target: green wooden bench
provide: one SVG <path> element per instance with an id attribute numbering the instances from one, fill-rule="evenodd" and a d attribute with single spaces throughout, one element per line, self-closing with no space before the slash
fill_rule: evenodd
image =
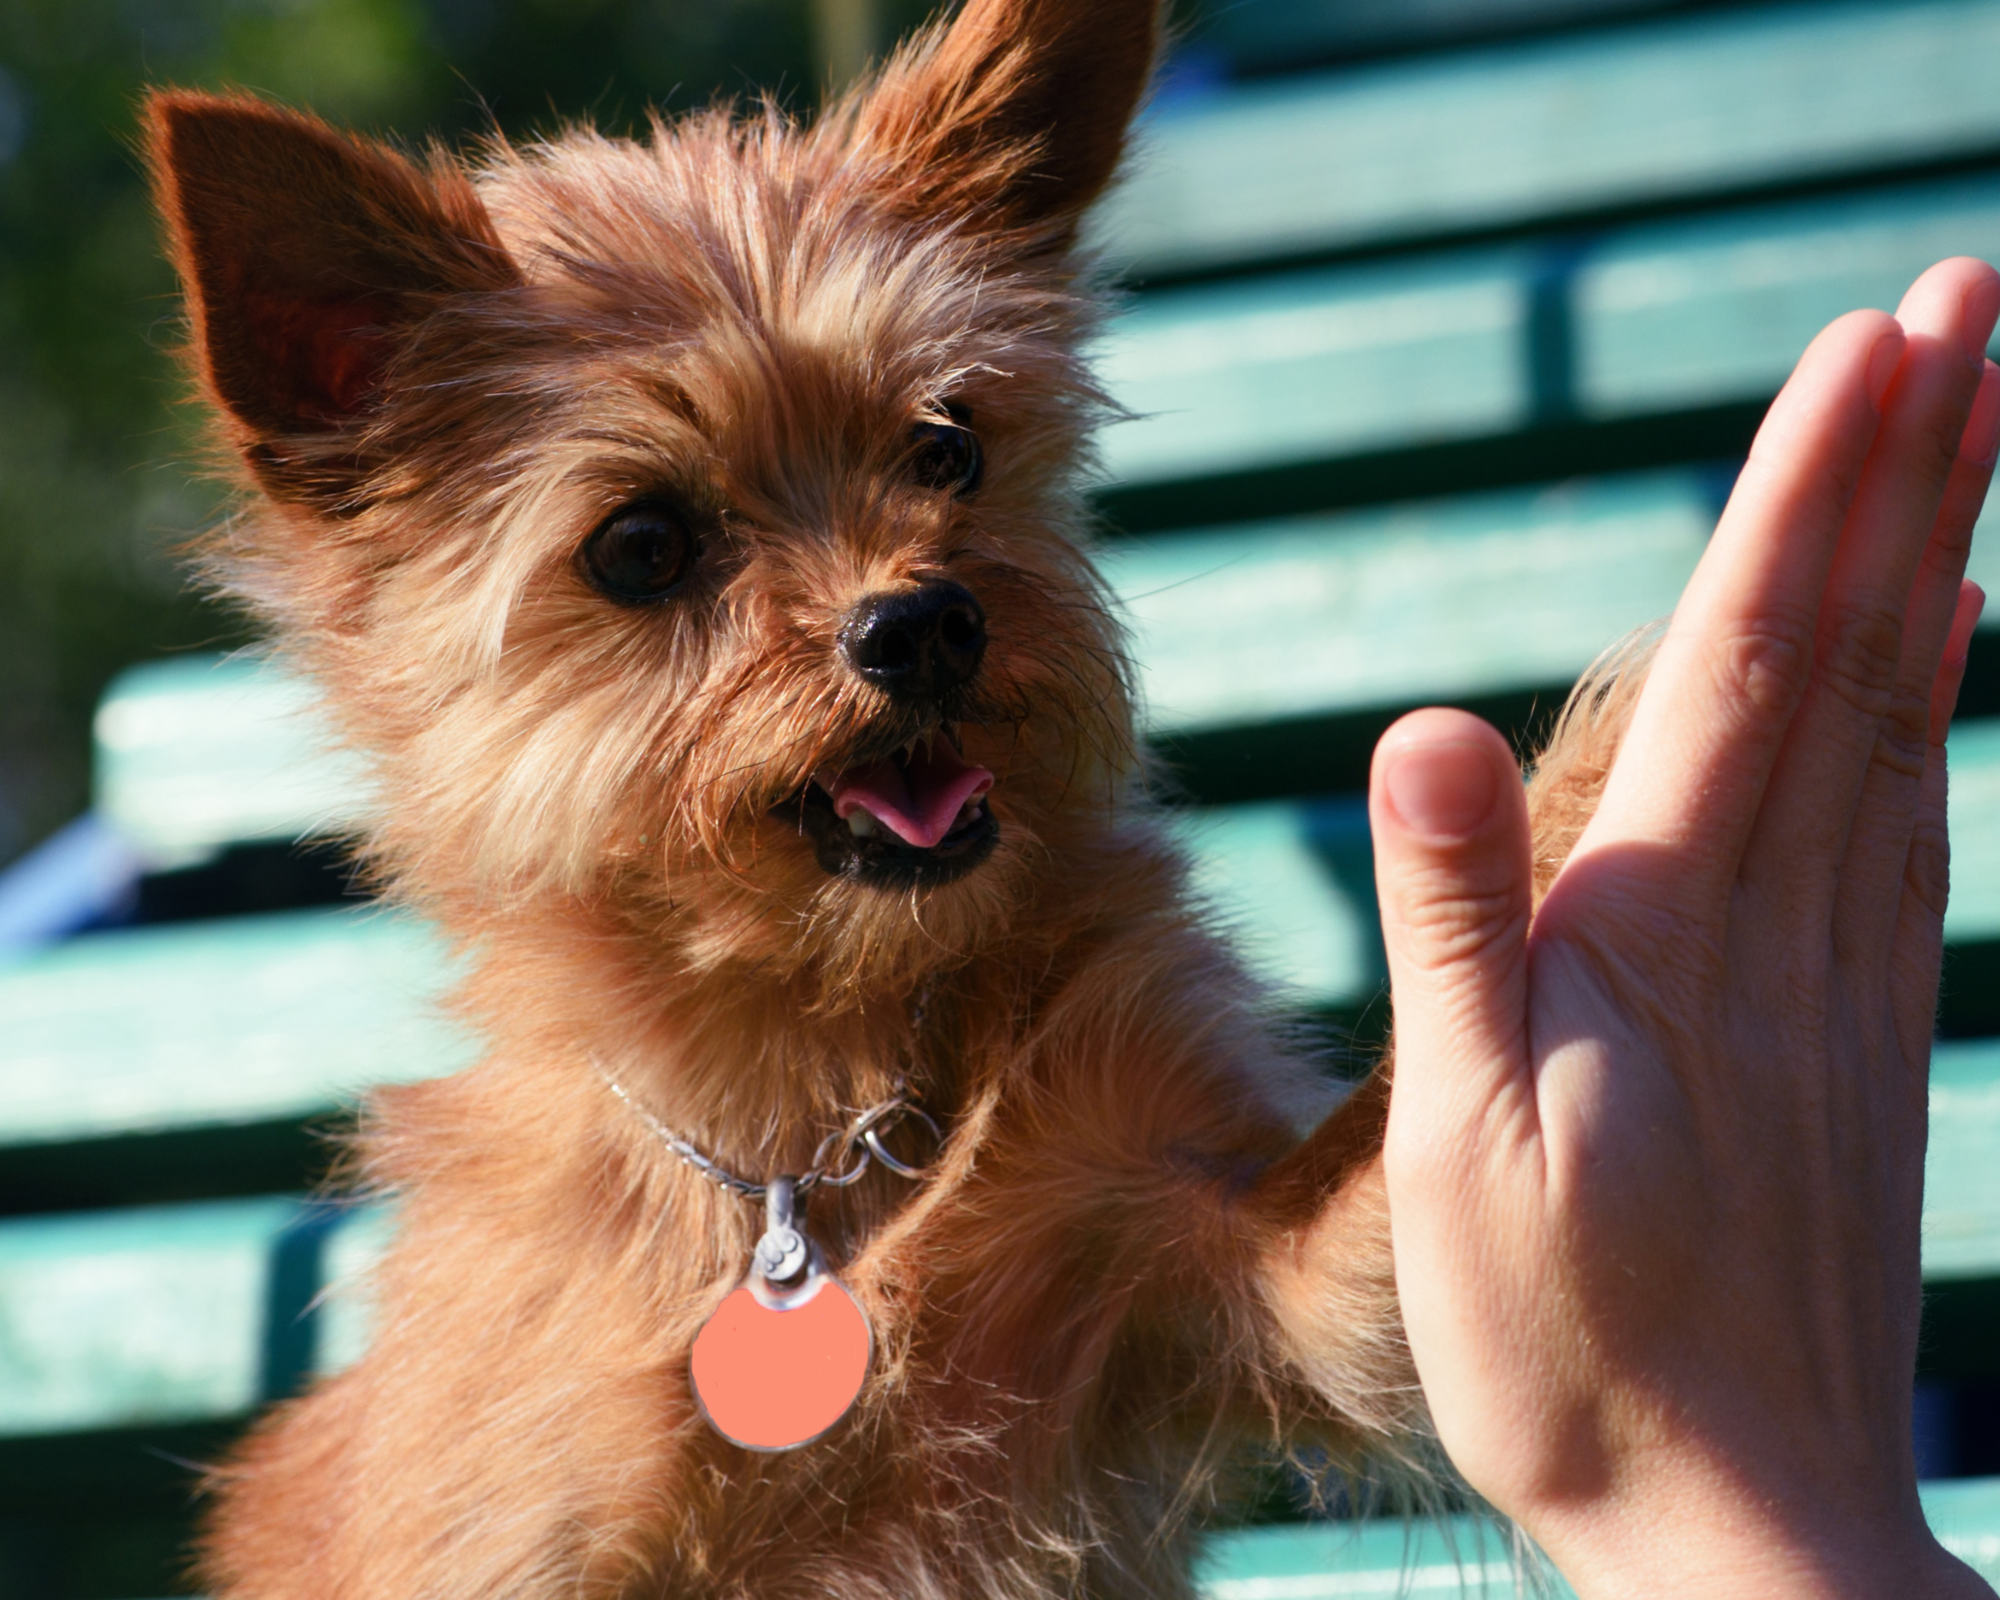
<path id="1" fill-rule="evenodd" d="M 199 860 L 225 845 L 297 838 L 303 834 L 348 826 L 364 800 L 360 768 L 353 756 L 332 743 L 317 712 L 317 695 L 309 686 L 274 673 L 250 655 L 226 660 L 204 655 L 164 660 L 129 670 L 104 696 L 94 720 L 94 808 L 116 831 L 158 867 Z"/>
<path id="2" fill-rule="evenodd" d="M 1105 335 L 1101 368 L 1117 399 L 1144 420 L 1113 426 L 1105 436 L 1105 462 L 1118 491 L 1512 434 L 1540 424 L 1675 413 L 1755 402 L 1774 394 L 1803 346 L 1825 321 L 1859 305 L 1891 306 L 1922 268 L 1946 254 L 2000 255 L 2000 181 L 1985 176 L 1625 228 L 1565 249 L 1553 278 L 1546 248 L 1525 244 L 1286 272 L 1158 291 L 1141 298 Z"/>
<path id="3" fill-rule="evenodd" d="M 289 1197 L 260 1197 L 0 1220 L 0 1440 L 237 1418 L 290 1391 L 309 1373 L 339 1370 L 365 1348 L 369 1331 L 366 1272 L 393 1232 L 393 1213 L 379 1205 L 341 1207 Z M 1924 1271 L 1932 1285 L 2000 1277 L 2000 1195 L 1991 1179 L 2000 1142 L 2000 1039 L 1940 1044 L 1933 1067 L 1932 1126 L 1924 1220 Z"/>
<path id="4" fill-rule="evenodd" d="M 378 907 L 297 912 L 110 931 L 52 944 L 0 974 L 0 1140 L 9 1145 L 71 1142 L 153 1131 L 165 1126 L 303 1119 L 349 1100 L 370 1084 L 453 1071 L 471 1060 L 476 1046 L 432 1009 L 451 968 L 436 936 L 424 925 Z"/>
<path id="5" fill-rule="evenodd" d="M 1929 4 L 1760 7 L 1246 85 L 1170 99 L 1145 123 L 1145 143 L 1130 179 L 1098 217 L 1100 235 L 1137 276 L 1152 277 L 1538 223 L 1986 154 L 2000 144 L 2000 110 L 1984 64 L 2000 49 L 2000 7 L 1987 0 L 1932 0 Z M 1279 26 L 1305 7 L 1229 7 L 1217 22 L 1223 49 L 1267 20 Z M 1354 7 L 1315 6 L 1334 26 Z"/>
<path id="6" fill-rule="evenodd" d="M 1659 0 L 1421 0 L 1346 0 L 1331 6 L 1320 0 L 1224 0 L 1197 8 L 1202 20 L 1192 33 L 1200 59 L 1218 56 L 1237 72 L 1292 68 L 1327 58 L 1424 45 L 1436 47 L 1471 36 L 1488 36 L 1553 25 L 1614 19 L 1658 7 Z"/>
<path id="7" fill-rule="evenodd" d="M 1829 318 L 1855 306 L 1892 307 L 1918 269 L 1954 253 L 2000 259 L 2000 186 L 1989 176 L 1626 229 L 1606 236 L 1578 260 L 1574 276 L 1575 405 L 1587 418 L 1662 412 L 1770 395 L 1811 337 Z"/>

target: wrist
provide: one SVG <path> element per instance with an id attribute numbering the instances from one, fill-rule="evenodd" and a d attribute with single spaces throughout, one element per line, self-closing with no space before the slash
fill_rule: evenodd
<path id="1" fill-rule="evenodd" d="M 1553 1506 L 1516 1518 L 1563 1572 L 1580 1600 L 1667 1600 L 1698 1593 L 1709 1600 L 1859 1600 L 1922 1595 L 1928 1600 L 1992 1600 L 1994 1590 L 1941 1546 L 1928 1527 L 1912 1492 L 1871 1507 L 1780 1498 L 1736 1481 L 1600 1496 L 1589 1503 Z"/>

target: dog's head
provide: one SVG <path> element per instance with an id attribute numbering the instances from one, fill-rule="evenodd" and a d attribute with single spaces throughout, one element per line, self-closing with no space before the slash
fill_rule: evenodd
<path id="1" fill-rule="evenodd" d="M 584 899 L 654 929 L 696 967 L 734 960 L 907 968 L 968 955 L 1098 830 L 1133 768 L 1118 632 L 1072 539 L 1090 429 L 1104 406 L 1076 352 L 1093 319 L 1074 250 L 1079 217 L 1111 178 L 1155 48 L 1154 0 L 972 0 L 956 22 L 921 36 L 814 126 L 713 111 L 627 143 L 576 130 L 526 150 L 495 146 L 470 168 L 435 150 L 422 164 L 254 100 L 163 92 L 148 107 L 150 154 L 173 251 L 187 285 L 196 371 L 257 498 L 214 542 L 210 564 L 325 684 L 348 735 L 378 756 L 385 800 L 373 848 L 390 875 L 433 903 L 469 914 L 548 895 Z"/>

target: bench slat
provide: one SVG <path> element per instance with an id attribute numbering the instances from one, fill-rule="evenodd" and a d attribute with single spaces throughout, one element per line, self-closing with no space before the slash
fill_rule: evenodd
<path id="1" fill-rule="evenodd" d="M 1926 1172 L 1923 1247 L 1926 1279 L 1936 1281 L 1993 1276 L 2000 1261 L 2000 1186 L 1993 1179 L 2000 1158 L 2000 1039 L 1940 1044 L 1934 1051 L 1930 1094 L 1931 1130 Z"/>
<path id="2" fill-rule="evenodd" d="M 2000 939 L 2000 718 L 1963 719 L 1952 726 L 1949 743 L 1952 885 L 1945 923 L 1946 941 L 1962 944 Z"/>
<path id="3" fill-rule="evenodd" d="M 1861 305 L 1892 310 L 1917 270 L 1952 254 L 2000 257 L 2000 190 L 1989 177 L 1625 230 L 1607 237 L 1579 261 L 1574 288 L 1577 406 L 1586 416 L 1606 418 L 1763 398 L 1774 392 L 1811 338 L 1833 317 Z"/>
<path id="4" fill-rule="evenodd" d="M 317 712 L 317 697 L 310 688 L 249 654 L 230 657 L 190 656 L 145 664 L 123 672 L 107 692 L 94 719 L 95 809 L 156 868 L 198 862 L 220 844 L 292 839 L 330 823 L 337 828 L 353 817 L 363 794 L 363 767 L 354 755 L 335 746 Z"/>
<path id="5" fill-rule="evenodd" d="M 1525 360 L 1528 295 L 1535 260 L 1526 250 L 1493 250 L 1415 263 L 1306 271 L 1150 294 L 1110 326 L 1098 366 L 1118 402 L 1143 420 L 1113 425 L 1102 437 L 1105 466 L 1121 486 L 1149 484 L 1511 432 L 1531 421 L 1532 399 Z"/>
<path id="6" fill-rule="evenodd" d="M 1356 798 L 1319 802 L 1259 804 L 1188 813 L 1177 819 L 1195 854 L 1194 887 L 1235 938 L 1248 964 L 1264 979 L 1315 1008 L 1333 1008 L 1364 1000 L 1386 983 L 1387 973 L 1374 897 L 1372 857 L 1365 803 Z"/>
<path id="7" fill-rule="evenodd" d="M 106 1427 L 187 1422 L 243 1414 L 257 1402 L 270 1262 L 274 1241 L 299 1208 L 289 1199 L 259 1199 L 0 1222 L 0 1436 L 21 1437 Z"/>
<path id="8" fill-rule="evenodd" d="M 1331 6 L 1324 0 L 1232 0 L 1205 8 L 1209 14 L 1195 35 L 1200 50 L 1219 54 L 1237 69 L 1290 68 L 1302 61 L 1323 60 L 1344 53 L 1406 46 L 1420 42 L 1440 43 L 1473 34 L 1617 17 L 1653 7 L 1658 0 L 1419 0 L 1344 0 Z"/>
<path id="9" fill-rule="evenodd" d="M 1403 1520 L 1386 1518 L 1360 1522 L 1280 1525 L 1229 1531 L 1207 1539 L 1197 1570 L 1197 1585 L 1205 1600 L 1334 1600 L 1419 1595 L 1429 1600 L 1466 1600 L 1514 1593 L 1519 1572 L 1506 1535 L 1489 1523 L 1467 1516 Z M 2000 1478 L 1933 1481 L 1918 1487 L 1925 1515 L 1941 1543 L 1989 1581 L 2000 1582 Z M 1574 1591 L 1557 1576 L 1546 1591 L 1552 1597 L 1573 1597 Z"/>
<path id="10" fill-rule="evenodd" d="M 1768 398 L 1819 326 L 1857 305 L 1894 305 L 1904 286 L 1946 254 L 2000 255 L 2000 181 L 1979 177 L 1826 201 L 1765 206 L 1721 216 L 1623 230 L 1561 250 L 1479 249 L 1408 261 L 1309 269 L 1151 293 L 1108 328 L 1099 364 L 1112 393 L 1141 419 L 1112 426 L 1103 439 L 1106 466 L 1123 489 L 1329 462 L 1384 449 L 1406 449 L 1511 434 L 1537 420 L 1599 419 L 1700 410 Z"/>
<path id="11" fill-rule="evenodd" d="M 1213 808 L 1186 813 L 1180 823 L 1198 853 L 1197 886 L 1206 892 L 1228 926 L 1237 931 L 1245 955 L 1264 980 L 1279 985 L 1309 1010 L 1350 1010 L 1376 994 L 1386 979 L 1363 800 L 1353 798 Z M 1945 921 L 1946 943 L 1963 947 L 2000 940 L 2000 717 L 1957 722 L 1950 733 L 1953 887 Z"/>
<path id="12" fill-rule="evenodd" d="M 1518 1573 L 1507 1535 L 1490 1523 L 1461 1516 L 1408 1521 L 1394 1518 L 1256 1527 L 1217 1534 L 1206 1540 L 1196 1570 L 1196 1585 L 1205 1600 L 1319 1600 L 1323 1597 L 1420 1595 L 1441 1597 L 1513 1594 Z M 1570 1596 L 1566 1585 L 1552 1594 Z"/>
<path id="13" fill-rule="evenodd" d="M 1352 1523 L 1283 1524 L 1218 1532 L 1206 1539 L 1197 1565 L 1196 1587 L 1205 1600 L 1360 1600 L 1422 1595 L 1427 1600 L 1488 1600 L 1515 1592 L 1520 1575 L 1507 1537 L 1489 1523 L 1463 1516 L 1403 1520 L 1384 1518 Z M 2000 1582 L 2000 1478 L 1933 1481 L 1918 1486 L 1925 1517 L 1942 1544 L 1990 1582 Z M 1552 1600 L 1571 1600 L 1574 1591 L 1557 1576 L 1543 1592 Z"/>
<path id="14" fill-rule="evenodd" d="M 1760 8 L 1379 64 L 1171 99 L 1146 121 L 1141 160 L 1098 217 L 1098 235 L 1139 275 L 1160 275 L 1532 223 L 1614 206 L 1667 202 L 1985 151 L 2000 143 L 2000 108 L 1984 65 L 2000 48 L 2000 7 L 1989 0 L 1935 0 L 1904 6 L 1838 4 Z M 1258 8 L 1244 7 L 1243 24 L 1254 27 Z"/>
<path id="15" fill-rule="evenodd" d="M 1149 730 L 1169 734 L 1570 683 L 1613 640 L 1670 611 L 1706 545 L 1718 511 L 1716 482 L 1700 472 L 1680 471 L 1119 542 L 1100 550 L 1100 566 L 1124 603 L 1142 673 Z"/>
<path id="16" fill-rule="evenodd" d="M 350 1101 L 366 1086 L 455 1071 L 475 1058 L 474 1041 L 439 1017 L 433 1003 L 449 979 L 450 965 L 437 936 L 422 923 L 372 907 L 277 914 L 99 933 L 52 945 L 0 971 L 0 1144 L 19 1146 L 179 1127 L 299 1120 Z"/>

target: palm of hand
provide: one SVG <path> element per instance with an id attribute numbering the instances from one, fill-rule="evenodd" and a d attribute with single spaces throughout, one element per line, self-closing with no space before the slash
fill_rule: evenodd
<path id="1" fill-rule="evenodd" d="M 1855 313 L 1821 335 L 1769 417 L 1711 547 L 1658 651 L 1597 813 L 1538 909 L 1530 906 L 1526 809 L 1497 735 L 1455 712 L 1418 713 L 1383 739 L 1373 789 L 1378 865 L 1397 1007 L 1398 1061 L 1386 1155 L 1399 1284 L 1413 1347 L 1443 1442 L 1470 1481 L 1542 1539 L 1584 1593 L 1670 1592 L 1676 1576 L 1723 1583 L 1704 1592 L 1846 1593 L 1892 1547 L 1903 1564 L 1948 1562 L 1922 1527 L 1909 1445 L 1927 1072 L 1945 889 L 1943 739 L 1980 597 L 1960 576 L 2000 429 L 2000 372 L 1978 359 L 2000 307 L 2000 275 L 1960 260 L 1925 275 L 1898 314 Z M 1710 1565 L 1632 1533 L 1634 1519 L 1671 1526 L 1675 1507 L 1702 1520 Z"/>

